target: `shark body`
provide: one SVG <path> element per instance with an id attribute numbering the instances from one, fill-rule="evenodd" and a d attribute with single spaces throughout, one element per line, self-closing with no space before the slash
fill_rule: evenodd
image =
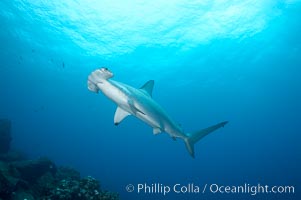
<path id="1" fill-rule="evenodd" d="M 180 138 L 184 140 L 187 149 L 190 155 L 194 158 L 194 144 L 206 135 L 223 126 L 227 123 L 227 121 L 219 123 L 215 125 L 193 133 L 184 133 L 183 130 L 166 112 L 152 97 L 152 92 L 154 84 L 153 80 L 146 82 L 142 87 L 138 89 L 122 83 L 109 79 L 113 77 L 113 73 L 106 68 L 102 68 L 94 71 L 88 76 L 88 88 L 90 91 L 98 93 L 100 91 L 117 105 L 117 107 L 114 118 L 115 125 L 117 125 L 125 118 L 130 115 L 133 115 L 146 123 L 153 128 L 153 133 L 158 134 L 162 132 L 168 133 L 173 139 Z"/>

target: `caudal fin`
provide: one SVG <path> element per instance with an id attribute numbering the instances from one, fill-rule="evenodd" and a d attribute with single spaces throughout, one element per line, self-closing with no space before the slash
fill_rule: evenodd
<path id="1" fill-rule="evenodd" d="M 187 149 L 190 154 L 193 158 L 195 157 L 194 148 L 194 144 L 198 142 L 201 139 L 210 133 L 222 127 L 228 123 L 228 121 L 226 121 L 209 127 L 199 131 L 193 133 L 189 133 L 187 134 L 187 138 L 184 139 L 186 146 Z"/>

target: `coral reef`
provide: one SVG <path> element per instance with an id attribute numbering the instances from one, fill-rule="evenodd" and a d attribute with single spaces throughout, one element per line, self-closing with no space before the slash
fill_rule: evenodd
<path id="1" fill-rule="evenodd" d="M 119 199 L 119 194 L 102 190 L 99 181 L 90 176 L 82 178 L 79 172 L 69 167 L 57 167 L 52 161 L 47 158 L 41 158 L 32 160 L 26 159 L 21 153 L 10 151 L 10 144 L 11 139 L 10 130 L 10 120 L 0 120 L 0 196 L 0 200 L 61 200 L 115 200 Z"/>

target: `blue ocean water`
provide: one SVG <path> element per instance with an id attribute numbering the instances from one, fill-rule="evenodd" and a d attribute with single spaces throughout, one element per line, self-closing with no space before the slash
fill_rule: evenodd
<path id="1" fill-rule="evenodd" d="M 83 174 L 97 177 L 104 188 L 120 193 L 122 199 L 300 199 L 301 137 L 300 119 L 301 103 L 301 1 L 297 0 L 240 0 L 146 1 L 68 0 L 64 1 L 2 0 L 0 4 L 0 64 L 0 118 L 12 119 L 13 126 L 13 147 L 23 151 L 31 157 L 47 156 L 60 165 L 72 166 Z M 102 94 L 95 94 L 87 90 L 87 78 L 90 73 L 101 66 L 107 66 L 115 75 L 113 79 L 139 88 L 148 80 L 155 80 L 153 97 L 187 132 L 201 129 L 228 119 L 229 124 L 198 142 L 195 147 L 196 159 L 191 159 L 182 141 L 174 141 L 166 134 L 153 135 L 150 127 L 133 117 L 129 117 L 116 127 L 113 122 L 116 106 Z M 205 185 L 235 186 L 244 185 L 295 186 L 295 194 L 262 194 L 212 193 L 208 187 L 203 195 L 202 190 Z M 138 184 L 168 186 L 193 184 L 200 187 L 201 192 L 181 193 L 171 192 L 165 195 L 145 190 L 137 191 Z M 135 191 L 128 193 L 126 189 L 127 184 L 133 184 Z"/>

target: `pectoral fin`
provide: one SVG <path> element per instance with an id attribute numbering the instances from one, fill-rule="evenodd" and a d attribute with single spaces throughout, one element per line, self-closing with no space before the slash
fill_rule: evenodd
<path id="1" fill-rule="evenodd" d="M 114 124 L 117 125 L 125 118 L 129 115 L 130 115 L 130 113 L 126 111 L 119 107 L 117 107 L 114 118 Z"/>

